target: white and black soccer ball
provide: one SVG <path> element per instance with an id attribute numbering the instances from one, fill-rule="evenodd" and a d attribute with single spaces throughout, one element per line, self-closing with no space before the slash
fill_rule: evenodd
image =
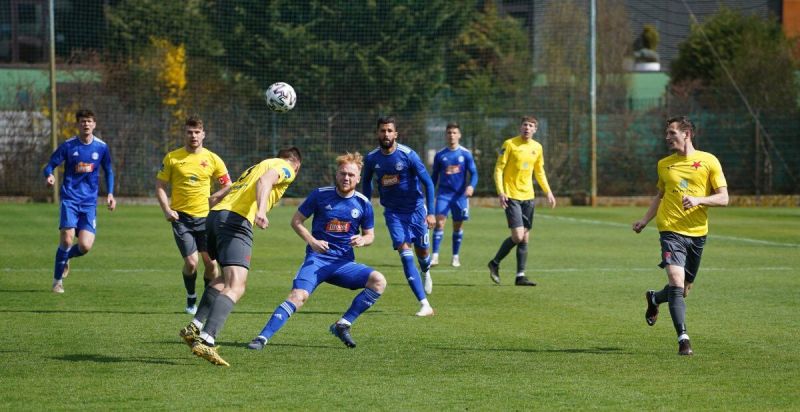
<path id="1" fill-rule="evenodd" d="M 280 112 L 286 112 L 292 109 L 296 103 L 296 93 L 292 86 L 284 82 L 276 82 L 269 86 L 265 92 L 265 98 L 268 108 L 273 111 Z"/>

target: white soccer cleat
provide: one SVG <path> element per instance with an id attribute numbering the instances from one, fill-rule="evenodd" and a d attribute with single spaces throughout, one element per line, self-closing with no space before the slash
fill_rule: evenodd
<path id="1" fill-rule="evenodd" d="M 59 294 L 63 294 L 65 291 L 62 283 L 55 281 L 52 287 L 52 292 L 55 293 Z"/>
<path id="2" fill-rule="evenodd" d="M 197 306 L 189 306 L 185 308 L 185 313 L 192 315 L 195 315 L 197 311 Z"/>
<path id="3" fill-rule="evenodd" d="M 420 308 L 420 309 L 415 315 L 419 317 L 429 317 L 434 315 L 434 311 L 432 307 L 428 303 L 427 305 L 423 304 Z"/>
<path id="4" fill-rule="evenodd" d="M 430 271 L 426 271 L 424 274 L 424 290 L 426 294 L 431 294 L 432 292 L 433 285 L 432 278 L 430 274 Z"/>
<path id="5" fill-rule="evenodd" d="M 433 266 L 435 266 L 439 264 L 439 254 L 437 253 L 433 253 L 431 259 L 430 265 Z"/>
<path id="6" fill-rule="evenodd" d="M 452 258 L 451 265 L 454 267 L 459 267 L 461 266 L 459 257 L 458 255 L 454 255 Z"/>

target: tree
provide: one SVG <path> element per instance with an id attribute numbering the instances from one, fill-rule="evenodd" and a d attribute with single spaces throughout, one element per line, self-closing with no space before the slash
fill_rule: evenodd
<path id="1" fill-rule="evenodd" d="M 739 88 L 755 112 L 766 110 L 792 110 L 797 108 L 798 88 L 794 73 L 799 65 L 793 56 L 791 43 L 787 40 L 777 21 L 723 8 L 704 23 L 693 25 L 690 34 L 684 42 L 680 44 L 678 58 L 671 63 L 671 82 L 674 89 L 696 96 L 703 105 L 710 107 L 733 108 L 742 107 L 743 103 L 735 88 Z"/>

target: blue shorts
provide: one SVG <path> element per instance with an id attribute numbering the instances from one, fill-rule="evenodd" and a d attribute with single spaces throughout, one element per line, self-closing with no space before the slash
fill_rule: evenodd
<path id="1" fill-rule="evenodd" d="M 453 220 L 459 222 L 469 220 L 469 200 L 466 196 L 448 197 L 440 196 L 436 198 L 435 211 L 435 215 L 447 216 L 449 211 L 452 215 Z"/>
<path id="2" fill-rule="evenodd" d="M 60 219 L 59 230 L 73 228 L 77 231 L 85 230 L 96 234 L 96 205 L 82 205 L 67 201 L 62 201 L 60 209 Z"/>
<path id="3" fill-rule="evenodd" d="M 347 260 L 332 258 L 325 258 L 318 254 L 307 254 L 305 260 L 299 269 L 293 281 L 293 289 L 301 289 L 307 291 L 310 295 L 315 290 L 317 286 L 324 282 L 337 286 L 354 290 L 364 288 L 366 285 L 370 275 L 375 269 L 368 266 Z"/>
<path id="4" fill-rule="evenodd" d="M 426 249 L 429 247 L 429 235 L 426 220 L 427 213 L 424 207 L 422 207 L 411 213 L 399 213 L 388 210 L 384 211 L 385 221 L 392 240 L 393 248 L 396 249 L 403 243 L 413 243 L 416 247 Z"/>

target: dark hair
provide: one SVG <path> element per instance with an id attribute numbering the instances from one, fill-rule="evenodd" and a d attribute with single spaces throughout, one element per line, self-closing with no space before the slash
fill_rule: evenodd
<path id="1" fill-rule="evenodd" d="M 397 124 L 395 118 L 392 116 L 383 116 L 378 118 L 376 126 L 376 129 L 380 128 L 381 125 L 386 124 L 393 124 L 396 129 Z"/>
<path id="2" fill-rule="evenodd" d="M 460 131 L 461 131 L 460 126 L 457 122 L 450 122 L 452 123 L 448 123 L 446 127 L 446 131 L 452 129 L 457 129 Z"/>
<path id="3" fill-rule="evenodd" d="M 526 122 L 530 122 L 534 124 L 538 127 L 538 121 L 535 116 L 530 115 L 532 116 L 523 116 L 520 124 Z"/>
<path id="4" fill-rule="evenodd" d="M 202 119 L 198 116 L 197 115 L 193 115 L 186 119 L 185 124 L 186 127 L 194 127 L 198 128 L 203 129 L 204 127 Z"/>
<path id="5" fill-rule="evenodd" d="M 80 109 L 75 113 L 76 121 L 80 121 L 81 118 L 91 118 L 96 121 L 96 117 L 93 111 L 88 109 Z"/>
<path id="6" fill-rule="evenodd" d="M 691 120 L 686 116 L 676 116 L 668 119 L 666 123 L 665 129 L 669 128 L 670 124 L 674 123 L 678 123 L 678 129 L 684 132 L 684 133 L 689 132 L 692 138 L 696 137 L 695 136 L 695 126 Z"/>
<path id="7" fill-rule="evenodd" d="M 292 160 L 298 163 L 302 163 L 302 156 L 299 148 L 295 146 L 284 148 L 278 151 L 278 157 L 287 160 Z"/>

